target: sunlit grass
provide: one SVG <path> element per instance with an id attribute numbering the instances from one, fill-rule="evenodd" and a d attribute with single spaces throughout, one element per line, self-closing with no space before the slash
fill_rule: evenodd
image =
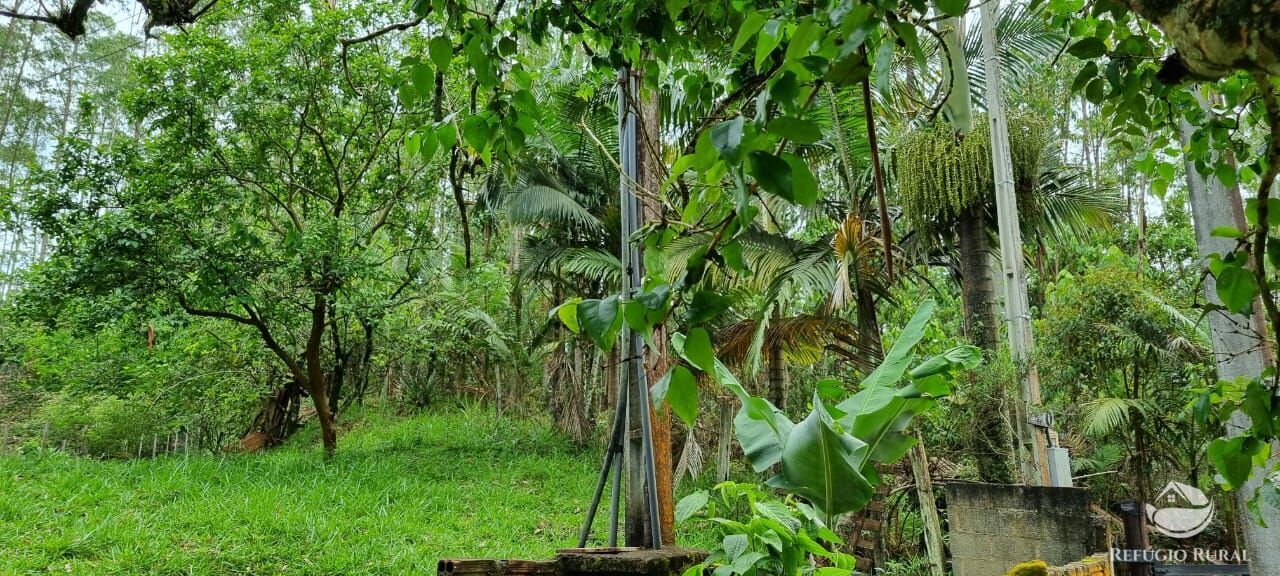
<path id="1" fill-rule="evenodd" d="M 495 419 L 487 415 L 453 413 L 403 419 L 369 412 L 343 438 L 338 456 L 325 462 L 309 433 L 287 446 L 259 455 L 175 456 L 150 460 L 107 462 L 58 455 L 0 456 L 0 574 L 59 573 L 90 574 L 430 574 L 441 557 L 547 558 L 558 548 L 576 545 L 576 536 L 597 475 L 598 450 L 579 450 L 538 423 Z"/>

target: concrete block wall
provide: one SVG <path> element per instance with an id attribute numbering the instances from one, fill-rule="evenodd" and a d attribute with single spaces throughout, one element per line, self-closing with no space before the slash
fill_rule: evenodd
<path id="1" fill-rule="evenodd" d="M 1042 560 L 1051 566 L 1065 566 L 1100 550 L 1093 550 L 1094 528 L 1087 490 L 1075 488 L 1033 487 L 966 483 L 952 483 L 945 486 L 947 516 L 952 566 L 955 576 L 1003 576 L 1013 565 L 1032 560 Z M 1087 576 L 1091 575 L 1060 574 L 1059 576 Z"/>

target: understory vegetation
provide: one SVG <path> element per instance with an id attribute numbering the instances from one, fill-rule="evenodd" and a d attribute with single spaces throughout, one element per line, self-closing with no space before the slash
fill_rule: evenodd
<path id="1" fill-rule="evenodd" d="M 597 459 L 540 423 L 497 418 L 481 409 L 438 412 L 410 418 L 369 408 L 348 418 L 344 451 L 332 460 L 315 459 L 316 430 L 306 430 L 278 449 L 259 455 L 180 454 L 120 462 L 86 459 L 55 450 L 41 458 L 0 455 L 0 550 L 0 572 L 9 574 L 52 572 L 111 574 L 402 574 L 434 572 L 439 558 L 480 557 L 545 558 L 559 548 L 575 546 Z M 688 545 L 706 545 L 696 532 L 681 538 Z"/>

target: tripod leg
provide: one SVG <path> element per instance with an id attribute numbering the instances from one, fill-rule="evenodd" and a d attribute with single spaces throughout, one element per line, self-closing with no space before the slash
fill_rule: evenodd
<path id="1" fill-rule="evenodd" d="M 621 453 L 623 430 L 625 426 L 626 394 L 619 394 L 619 399 L 615 412 L 610 442 L 603 459 L 601 470 L 590 506 L 579 539 L 579 547 L 585 547 L 602 497 L 605 484 L 608 478 L 611 467 L 617 463 L 617 455 Z M 611 539 L 616 541 L 616 511 L 612 512 Z M 616 509 L 617 495 L 617 476 L 615 472 L 614 490 L 612 505 Z"/>

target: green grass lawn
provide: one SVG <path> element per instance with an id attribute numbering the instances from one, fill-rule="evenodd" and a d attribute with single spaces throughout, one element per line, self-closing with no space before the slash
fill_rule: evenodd
<path id="1" fill-rule="evenodd" d="M 339 455 L 323 461 L 312 435 L 303 435 L 287 446 L 257 455 L 171 457 L 136 461 L 101 461 L 58 455 L 0 456 L 0 574 L 432 574 L 441 557 L 549 558 L 556 548 L 573 546 L 597 475 L 599 450 L 578 450 L 540 424 L 523 421 L 497 420 L 487 415 L 450 413 L 404 418 L 369 413 L 352 419 L 356 426 L 341 437 Z"/>

